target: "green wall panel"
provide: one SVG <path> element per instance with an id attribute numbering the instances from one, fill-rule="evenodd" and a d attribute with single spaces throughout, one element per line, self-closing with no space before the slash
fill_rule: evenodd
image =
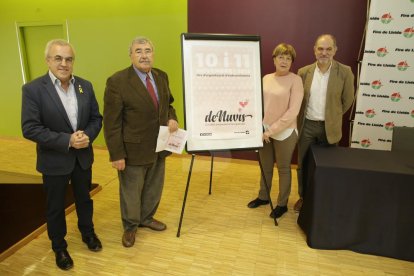
<path id="1" fill-rule="evenodd" d="M 170 78 L 170 86 L 176 101 L 174 105 L 177 111 L 182 128 L 183 126 L 183 111 L 180 34 L 187 31 L 187 0 L 111 0 L 91 1 L 71 0 L 55 1 L 1 0 L 0 5 L 0 39 L 2 43 L 0 54 L 0 121 L 0 135 L 21 137 L 20 123 L 21 93 L 21 87 L 23 83 L 16 31 L 16 24 L 39 24 L 54 21 L 66 21 L 70 42 L 74 45 L 76 52 L 76 61 L 74 69 L 74 73 L 89 80 L 93 83 L 96 95 L 102 112 L 104 91 L 106 79 L 113 73 L 130 65 L 128 50 L 130 43 L 135 36 L 142 35 L 147 36 L 155 43 L 155 66 L 167 72 Z M 104 145 L 102 131 L 95 144 Z M 45 73 L 47 68 L 45 64 Z"/>

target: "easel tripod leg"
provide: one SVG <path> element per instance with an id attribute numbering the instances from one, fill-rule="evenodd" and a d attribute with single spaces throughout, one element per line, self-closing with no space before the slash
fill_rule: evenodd
<path id="1" fill-rule="evenodd" d="M 180 232 L 182 224 L 182 220 L 183 220 L 185 206 L 188 193 L 189 187 L 192 171 L 192 169 L 194 161 L 195 156 L 193 153 L 192 156 L 189 172 L 188 176 L 187 181 L 184 198 L 183 201 L 181 213 L 180 218 L 179 225 L 176 237 L 180 237 Z"/>
<path id="2" fill-rule="evenodd" d="M 211 163 L 210 178 L 209 193 L 209 195 L 211 195 L 212 185 L 213 168 L 214 155 L 213 151 L 212 153 L 211 151 Z"/>

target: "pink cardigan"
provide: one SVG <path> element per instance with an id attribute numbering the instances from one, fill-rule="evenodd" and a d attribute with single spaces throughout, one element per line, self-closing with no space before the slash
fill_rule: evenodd
<path id="1" fill-rule="evenodd" d="M 297 124 L 296 120 L 300 109 L 304 93 L 302 79 L 297 75 L 291 72 L 284 76 L 276 76 L 275 73 L 264 75 L 263 80 L 264 115 L 263 124 L 269 126 L 268 132 L 272 135 L 277 134 L 287 129 L 297 129 Z"/>

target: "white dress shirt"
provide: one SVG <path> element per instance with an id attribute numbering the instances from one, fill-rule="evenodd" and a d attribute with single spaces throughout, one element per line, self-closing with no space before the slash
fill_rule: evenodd
<path id="1" fill-rule="evenodd" d="M 64 90 L 61 85 L 61 81 L 58 79 L 49 71 L 49 75 L 63 105 L 68 116 L 73 130 L 76 132 L 77 128 L 78 106 L 75 92 L 74 83 L 75 80 L 73 76 L 72 77 L 69 82 L 69 87 L 67 91 Z"/>
<path id="2" fill-rule="evenodd" d="M 317 64 L 314 73 L 312 83 L 310 90 L 310 96 L 306 112 L 306 118 L 310 120 L 319 121 L 325 121 L 325 114 L 326 98 L 328 82 L 332 63 L 326 73 L 322 73 Z"/>

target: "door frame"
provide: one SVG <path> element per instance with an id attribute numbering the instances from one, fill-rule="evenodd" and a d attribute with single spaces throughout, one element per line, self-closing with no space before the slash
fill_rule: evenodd
<path id="1" fill-rule="evenodd" d="M 42 26 L 58 26 L 62 27 L 63 31 L 63 38 L 69 42 L 69 35 L 68 20 L 60 20 L 55 21 L 46 21 L 24 22 L 15 22 L 17 40 L 21 71 L 24 85 L 27 81 L 28 68 L 26 48 L 25 42 L 23 36 L 23 31 L 25 27 Z"/>

